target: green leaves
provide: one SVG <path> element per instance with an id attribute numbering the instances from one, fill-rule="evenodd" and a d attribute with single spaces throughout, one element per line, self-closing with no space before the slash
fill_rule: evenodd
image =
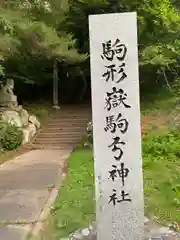
<path id="1" fill-rule="evenodd" d="M 73 39 L 72 34 L 66 32 L 61 26 L 66 18 L 65 14 L 68 10 L 68 5 L 66 0 L 57 0 L 47 1 L 43 2 L 38 0 L 29 1 L 17 0 L 14 2 L 9 1 L 9 6 L 5 5 L 0 11 L 0 52 L 5 59 L 5 63 L 4 67 L 8 69 L 8 75 L 15 76 L 16 80 L 20 79 L 26 82 L 41 84 L 53 78 L 49 74 L 52 70 L 53 59 L 56 58 L 59 62 L 63 62 L 67 64 L 74 64 L 82 62 L 87 59 L 87 54 L 80 54 L 76 46 L 77 44 L 75 39 Z M 0 71 L 0 75 L 2 71 L 3 67 Z M 37 64 L 39 67 L 37 70 Z"/>
<path id="2" fill-rule="evenodd" d="M 157 45 L 149 46 L 142 50 L 141 54 L 140 65 L 146 65 L 151 64 L 149 65 L 163 66 L 167 66 L 176 62 L 176 58 L 178 57 L 178 52 L 180 52 L 180 50 L 180 49 L 176 49 L 179 50 L 179 51 L 175 52 L 177 50 L 172 46 L 168 44 L 167 45 L 163 44 L 164 45 Z"/>
<path id="3" fill-rule="evenodd" d="M 0 149 L 2 148 L 7 150 L 11 150 L 15 149 L 19 146 L 20 146 L 23 140 L 23 134 L 21 130 L 16 126 L 13 124 L 8 123 L 1 121 L 0 122 Z"/>

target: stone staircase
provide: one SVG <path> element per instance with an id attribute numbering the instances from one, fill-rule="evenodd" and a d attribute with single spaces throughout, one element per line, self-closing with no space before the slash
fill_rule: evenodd
<path id="1" fill-rule="evenodd" d="M 35 139 L 29 146 L 34 149 L 60 149 L 75 148 L 76 146 L 82 138 L 82 137 L 86 132 L 87 123 L 91 120 L 91 110 L 90 106 L 86 105 L 63 105 L 59 110 L 55 110 L 51 118 L 47 122 L 40 130 Z"/>

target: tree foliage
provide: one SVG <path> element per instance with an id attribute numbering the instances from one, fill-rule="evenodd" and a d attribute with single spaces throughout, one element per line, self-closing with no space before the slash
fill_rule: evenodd
<path id="1" fill-rule="evenodd" d="M 177 76 L 177 71 L 179 71 L 180 39 L 180 14 L 178 9 L 173 4 L 171 0 L 138 0 L 134 1 L 128 0 L 108 0 L 104 1 L 98 0 L 79 0 L 81 1 L 76 1 L 71 5 L 67 20 L 67 29 L 74 34 L 74 38 L 78 39 L 78 46 L 83 53 L 89 52 L 88 27 L 88 14 L 104 13 L 123 12 L 136 11 L 138 15 L 139 58 L 141 73 L 155 72 L 159 77 L 164 79 L 167 85 L 167 76 L 170 72 L 170 78 L 173 79 Z"/>
<path id="2" fill-rule="evenodd" d="M 179 76 L 180 64 L 179 58 L 180 54 L 180 8 L 179 1 L 173 0 L 79 0 L 48 0 L 44 1 L 40 0 L 2 0 L 0 4 L 0 76 L 2 80 L 8 76 L 14 77 L 17 81 L 19 80 L 36 84 L 44 84 L 52 80 L 53 64 L 55 60 L 58 61 L 57 67 L 63 76 L 63 82 L 67 81 L 75 86 L 77 83 L 77 79 L 82 79 L 82 89 L 86 86 L 89 79 L 89 45 L 88 14 L 100 14 L 107 13 L 136 11 L 138 15 L 138 33 L 139 51 L 140 73 L 141 81 L 142 85 L 154 84 L 157 79 L 171 88 L 171 82 Z"/>
<path id="3" fill-rule="evenodd" d="M 56 59 L 59 63 L 72 64 L 80 63 L 86 59 L 86 54 L 79 54 L 75 46 L 76 40 L 72 38 L 71 34 L 60 30 L 60 25 L 64 19 L 64 14 L 63 1 L 53 0 L 49 2 L 36 0 L 32 1 L 21 1 L 19 0 L 14 2 L 9 2 L 8 9 L 6 5 L 0 12 L 0 31 L 1 35 L 0 46 L 0 51 L 6 60 L 5 65 L 7 70 L 7 74 L 17 79 L 22 79 L 22 80 L 38 84 L 42 84 L 51 79 L 52 79 L 52 74 L 48 74 L 53 69 L 53 61 Z"/>

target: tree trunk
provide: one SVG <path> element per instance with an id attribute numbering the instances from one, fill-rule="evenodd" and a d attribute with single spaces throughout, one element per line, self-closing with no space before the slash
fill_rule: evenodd
<path id="1" fill-rule="evenodd" d="M 53 107 L 55 108 L 59 108 L 58 93 L 58 72 L 57 63 L 57 59 L 54 59 L 53 66 Z"/>

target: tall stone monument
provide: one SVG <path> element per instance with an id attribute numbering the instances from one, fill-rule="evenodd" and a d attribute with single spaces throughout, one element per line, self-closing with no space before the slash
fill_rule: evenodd
<path id="1" fill-rule="evenodd" d="M 94 15 L 89 16 L 91 71 L 92 97 L 93 124 L 94 146 L 95 172 L 96 194 L 97 218 L 97 236 L 98 240 L 143 240 L 144 215 L 143 206 L 143 192 L 142 169 L 141 146 L 140 116 L 139 99 L 138 53 L 137 44 L 137 18 L 136 13 L 125 13 Z"/>

